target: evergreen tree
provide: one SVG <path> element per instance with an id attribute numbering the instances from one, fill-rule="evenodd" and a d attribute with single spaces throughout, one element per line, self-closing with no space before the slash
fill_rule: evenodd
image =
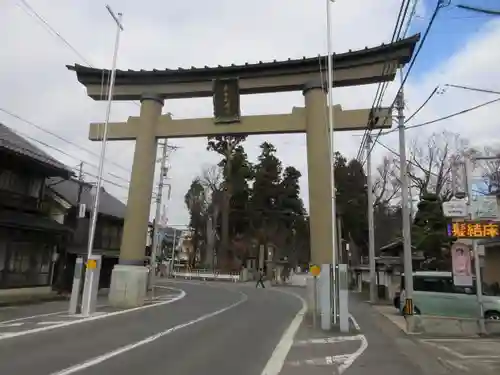
<path id="1" fill-rule="evenodd" d="M 205 189 L 199 178 L 195 178 L 192 182 L 189 189 L 186 193 L 184 199 L 185 203 L 190 215 L 190 221 L 189 226 L 192 232 L 192 236 L 193 254 L 190 254 L 189 264 L 193 267 L 195 266 L 196 255 L 200 250 L 206 234 L 206 221 L 207 203 Z"/>
<path id="2" fill-rule="evenodd" d="M 357 246 L 361 249 L 363 254 L 367 254 L 368 235 L 367 214 L 367 202 L 366 177 L 362 164 L 355 159 L 348 162 L 338 151 L 335 156 L 335 174 L 336 200 L 338 211 L 342 213 L 343 231 L 344 240 L 352 239 Z"/>
<path id="3" fill-rule="evenodd" d="M 229 238 L 230 234 L 229 229 L 229 220 L 232 189 L 230 177 L 232 169 L 231 165 L 237 149 L 246 138 L 246 135 L 224 135 L 222 136 L 216 136 L 208 138 L 207 150 L 216 152 L 222 156 L 223 158 L 220 164 L 224 166 L 224 182 L 222 198 L 221 234 L 221 245 L 218 252 L 219 259 L 227 259 L 229 250 Z"/>
<path id="4" fill-rule="evenodd" d="M 413 245 L 419 250 L 423 251 L 426 258 L 429 263 L 434 264 L 433 268 L 448 268 L 443 263 L 447 260 L 446 251 L 450 246 L 452 241 L 447 234 L 447 220 L 443 214 L 442 206 L 442 202 L 439 196 L 435 194 L 424 194 L 421 198 L 412 228 L 412 237 Z"/>

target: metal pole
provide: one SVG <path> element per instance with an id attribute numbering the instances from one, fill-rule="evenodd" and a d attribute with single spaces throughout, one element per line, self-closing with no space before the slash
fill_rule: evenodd
<path id="1" fill-rule="evenodd" d="M 117 57 L 118 53 L 120 36 L 123 27 L 121 23 L 122 17 L 122 13 L 118 13 L 117 17 L 107 4 L 106 8 L 113 18 L 117 25 L 116 37 L 113 57 L 110 83 L 108 93 L 108 100 L 101 147 L 96 190 L 96 195 L 94 201 L 91 221 L 90 226 L 90 230 L 88 243 L 87 260 L 91 259 L 99 207 L 100 192 L 102 183 L 102 177 L 106 152 L 108 127 L 109 121 L 113 98 L 113 91 L 115 82 Z M 81 309 L 84 311 L 88 311 L 88 306 Z M 90 292 L 91 288 L 90 287 L 86 289 Z M 86 300 L 90 301 L 90 297 Z"/>
<path id="2" fill-rule="evenodd" d="M 476 279 L 476 294 L 479 311 L 478 312 L 479 316 L 478 318 L 480 334 L 485 334 L 486 332 L 484 317 L 482 282 L 480 263 L 477 240 L 473 239 L 472 242 L 472 248 L 474 259 L 474 264 Z M 473 189 L 472 182 L 473 168 L 473 164 L 468 156 L 467 158 L 466 156 L 464 165 L 467 184 L 467 194 L 468 198 L 467 203 L 469 215 L 471 220 L 476 220 L 476 211 L 472 205 Z"/>
<path id="3" fill-rule="evenodd" d="M 314 307 L 313 314 L 313 328 L 316 329 L 317 327 L 317 315 L 318 311 L 317 296 L 317 276 L 314 276 L 313 279 L 313 285 L 314 289 L 313 294 L 313 309 Z"/>
<path id="4" fill-rule="evenodd" d="M 113 58 L 112 63 L 112 67 L 110 83 L 108 91 L 108 101 L 106 110 L 106 114 L 103 133 L 97 179 L 96 194 L 94 201 L 91 222 L 90 232 L 88 244 L 88 250 L 87 259 L 89 259 L 92 254 L 92 249 L 94 240 L 100 196 L 100 192 L 102 184 L 102 179 L 107 143 L 107 134 L 109 121 L 113 98 L 113 94 L 116 72 L 116 65 L 119 45 L 120 35 L 123 28 L 121 24 L 122 13 L 118 13 L 118 16 L 116 17 L 108 4 L 106 7 L 117 24 L 117 28 Z"/>
<path id="5" fill-rule="evenodd" d="M 152 298 L 154 298 L 154 284 L 156 269 L 156 256 L 159 245 L 159 221 L 161 220 L 162 196 L 164 184 L 164 178 L 166 177 L 168 170 L 165 166 L 167 158 L 167 140 L 165 140 L 162 150 L 162 154 L 160 166 L 160 175 L 158 185 L 158 191 L 156 195 L 156 201 L 155 224 L 153 230 L 153 241 L 151 251 L 150 268 L 151 266 L 150 275 L 150 282 Z"/>
<path id="6" fill-rule="evenodd" d="M 377 287 L 376 272 L 375 255 L 374 232 L 373 200 L 373 191 L 371 171 L 371 149 L 372 141 L 371 136 L 369 133 L 366 138 L 367 166 L 367 204 L 369 239 L 369 266 L 370 274 L 370 303 L 377 303 Z"/>
<path id="7" fill-rule="evenodd" d="M 178 229 L 174 228 L 174 234 L 172 250 L 171 255 L 171 264 L 170 271 L 171 275 L 169 276 L 173 276 L 174 265 L 175 259 L 175 252 L 177 237 L 177 230 Z"/>
<path id="8" fill-rule="evenodd" d="M 333 73 L 333 58 L 331 32 L 331 28 L 332 24 L 331 19 L 330 7 L 332 0 L 326 0 L 327 20 L 327 48 L 328 58 L 327 62 L 328 68 L 328 126 L 330 137 L 331 178 L 332 200 L 332 210 L 331 214 L 332 218 L 332 258 L 333 278 L 336 274 L 336 265 L 337 261 L 336 256 L 336 195 L 334 168 L 335 163 L 334 156 L 334 130 L 333 125 L 334 121 L 333 114 L 333 82 L 334 78 Z M 337 324 L 337 319 L 336 302 L 334 302 L 332 307 L 333 313 L 333 323 Z M 334 301 L 338 300 L 338 297 L 335 292 Z M 335 280 L 330 284 L 334 285 Z"/>
<path id="9" fill-rule="evenodd" d="M 407 173 L 408 190 L 409 198 L 409 219 L 411 224 L 413 221 L 414 208 L 413 206 L 414 200 L 413 202 L 412 188 L 411 179 L 409 174 Z M 410 224 L 409 228 L 410 240 L 411 238 L 411 226 Z M 408 171 L 410 163 L 407 163 L 407 171 Z"/>
<path id="10" fill-rule="evenodd" d="M 405 139 L 404 112 L 404 96 L 403 89 L 401 89 L 397 96 L 396 102 L 398 114 L 397 115 L 398 120 L 399 140 L 400 168 L 400 174 L 402 197 L 402 211 L 403 233 L 404 255 L 405 293 L 405 306 L 407 315 L 413 315 L 413 303 L 412 299 L 413 291 L 412 247 L 411 243 L 410 224 L 408 179 L 407 174 L 406 146 Z M 412 331 L 412 322 L 408 321 L 408 329 Z"/>

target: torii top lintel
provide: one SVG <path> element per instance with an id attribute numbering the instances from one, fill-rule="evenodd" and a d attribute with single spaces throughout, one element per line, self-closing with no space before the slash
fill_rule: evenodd
<path id="1" fill-rule="evenodd" d="M 195 68 L 197 67 L 146 71 L 117 70 L 114 91 L 114 100 L 139 100 L 144 93 L 156 94 L 166 99 L 204 97 L 209 97 L 213 95 L 212 81 L 217 78 L 239 78 L 240 94 L 251 94 L 296 91 L 302 90 L 307 81 L 320 79 L 326 77 L 327 55 L 312 58 L 290 59 L 284 61 L 262 62 L 251 64 Z M 342 87 L 376 83 L 394 80 L 396 69 L 409 62 L 421 35 L 417 34 L 411 37 L 386 45 L 333 55 L 334 65 L 334 87 Z M 103 84 L 106 85 L 109 70 L 92 68 L 76 64 L 67 66 L 68 69 L 76 72 L 78 81 L 86 87 L 88 95 L 95 100 L 105 100 L 107 95 L 103 95 Z"/>

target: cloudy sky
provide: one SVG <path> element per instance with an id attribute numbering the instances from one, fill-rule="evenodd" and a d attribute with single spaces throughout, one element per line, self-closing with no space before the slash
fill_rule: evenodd
<path id="1" fill-rule="evenodd" d="M 71 0 L 1 0 L 0 5 L 0 34 L 3 38 L 0 53 L 0 122 L 36 140 L 38 146 L 74 168 L 83 160 L 87 181 L 95 181 L 100 146 L 87 140 L 89 122 L 104 121 L 106 103 L 92 101 L 65 65 L 75 63 L 110 68 L 116 27 L 105 8 L 105 3 L 124 15 L 118 62 L 119 69 L 157 69 L 239 63 L 313 56 L 326 53 L 325 0 L 193 0 L 186 2 L 167 0 L 91 0 L 83 1 Z M 453 4 L 470 4 L 498 9 L 498 0 L 454 0 L 450 6 L 441 10 L 411 74 L 406 89 L 407 115 L 417 109 L 437 85 L 454 84 L 500 91 L 500 17 L 484 16 L 458 9 Z M 332 6 L 334 51 L 339 53 L 389 42 L 401 0 L 337 0 Z M 179 148 L 171 154 L 169 180 L 172 188 L 167 210 L 170 225 L 185 225 L 189 220 L 182 199 L 192 179 L 205 167 L 217 163 L 218 157 L 205 151 L 206 139 L 172 140 Z M 408 132 L 408 144 L 414 139 L 423 142 L 431 133 L 446 130 L 458 132 L 476 146 L 497 144 L 500 107 L 498 103 L 471 113 Z M 436 96 L 410 123 L 419 124 L 494 99 L 496 95 L 450 88 Z M 253 136 L 247 141 L 246 149 L 252 159 L 256 159 L 259 144 L 266 140 L 274 143 L 284 164 L 297 166 L 303 173 L 303 196 L 307 205 L 307 181 L 305 136 L 301 135 Z M 126 202 L 134 144 L 130 142 L 113 142 L 108 148 L 104 188 Z M 303 106 L 302 93 L 245 96 L 242 100 L 242 111 L 245 115 L 289 112 L 293 106 Z M 166 101 L 163 113 L 171 112 L 175 118 L 210 117 L 212 112 L 211 98 Z M 334 90 L 334 101 L 346 108 L 370 108 L 377 86 L 354 87 Z M 438 0 L 420 0 L 408 35 L 423 31 Z M 349 157 L 356 157 L 362 133 L 343 133 L 336 136 L 336 149 Z M 125 121 L 130 115 L 138 115 L 139 107 L 132 103 L 113 103 L 112 121 Z M 397 149 L 397 135 L 393 133 L 380 139 L 393 149 Z M 380 161 L 387 151 L 378 146 L 374 152 L 374 164 Z M 389 88 L 385 102 L 391 104 L 397 84 Z M 30 6 L 42 17 L 46 24 L 31 13 Z"/>

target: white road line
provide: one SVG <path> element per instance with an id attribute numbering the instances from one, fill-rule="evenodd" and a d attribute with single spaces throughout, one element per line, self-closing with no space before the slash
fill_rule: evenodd
<path id="1" fill-rule="evenodd" d="M 360 331 L 361 330 L 359 325 L 358 323 L 352 314 L 349 314 L 349 318 L 351 321 L 354 327 L 357 331 Z"/>
<path id="2" fill-rule="evenodd" d="M 13 323 L 1 324 L 0 322 L 0 328 L 12 327 L 16 327 L 24 325 L 26 323 Z"/>
<path id="3" fill-rule="evenodd" d="M 102 319 L 113 316 L 116 316 L 146 309 L 160 306 L 175 302 L 183 298 L 187 295 L 185 291 L 172 287 L 156 286 L 162 288 L 179 290 L 180 294 L 176 297 L 172 299 L 138 307 L 114 312 L 100 314 L 77 320 L 69 321 L 60 324 L 36 328 L 13 333 L 5 334 L 4 336 L 0 336 L 0 341 L 6 339 L 47 331 L 59 328 L 83 323 Z M 51 313 L 50 315 L 56 315 Z"/>
<path id="4" fill-rule="evenodd" d="M 57 311 L 59 312 L 54 312 L 41 314 L 30 316 L 13 319 L 8 320 L 4 321 L 0 321 L 0 325 L 10 323 L 16 322 L 43 317 L 51 316 L 64 313 L 67 311 Z"/>
<path id="5" fill-rule="evenodd" d="M 324 338 L 313 339 L 296 341 L 293 345 L 296 346 L 302 346 L 312 344 L 331 344 L 350 341 L 362 340 L 363 335 L 356 335 L 354 336 L 340 336 Z"/>
<path id="6" fill-rule="evenodd" d="M 327 365 L 341 364 L 350 358 L 351 354 L 343 354 L 341 355 L 329 356 L 317 358 L 301 360 L 291 361 L 286 362 L 287 365 L 296 367 L 306 365 L 324 366 Z"/>
<path id="7" fill-rule="evenodd" d="M 54 325 L 67 323 L 69 321 L 39 321 L 41 322 L 36 322 L 37 325 Z"/>
<path id="8" fill-rule="evenodd" d="M 284 364 L 289 351 L 292 346 L 294 338 L 304 318 L 304 316 L 307 310 L 307 303 L 302 297 L 294 293 L 290 293 L 279 290 L 275 290 L 283 293 L 292 295 L 301 300 L 302 304 L 301 308 L 294 318 L 289 326 L 286 330 L 278 343 L 266 365 L 260 375 L 278 375 L 280 372 Z"/>
<path id="9" fill-rule="evenodd" d="M 453 342 L 453 339 L 425 339 L 419 341 L 435 347 L 439 349 L 443 350 L 456 357 L 463 360 L 472 359 L 479 359 L 477 360 L 486 359 L 496 359 L 500 358 L 500 355 L 465 355 L 445 345 L 438 344 L 437 342 Z M 455 341 L 463 342 L 467 340 L 461 340 L 459 339 Z"/>
<path id="10" fill-rule="evenodd" d="M 26 320 L 34 319 L 44 317 L 57 315 L 62 314 L 62 315 L 66 314 L 67 316 L 68 312 L 67 310 L 63 311 L 60 311 L 47 313 L 39 314 L 31 316 L 17 318 L 9 320 L 4 321 L 0 321 L 0 325 L 2 324 L 14 322 L 18 322 Z M 101 304 L 103 305 L 97 305 L 97 308 L 107 307 L 109 305 L 105 304 Z"/>
<path id="11" fill-rule="evenodd" d="M 122 347 L 102 355 L 65 369 L 52 374 L 50 375 L 69 375 L 96 365 L 112 358 L 141 346 L 148 344 L 162 337 L 170 334 L 176 331 L 200 322 L 220 314 L 237 306 L 245 302 L 248 298 L 246 294 L 239 292 L 243 297 L 238 301 L 228 306 L 185 323 L 180 324 L 142 340 Z"/>
<path id="12" fill-rule="evenodd" d="M 303 305 L 279 342 L 261 375 L 279 375 L 280 372 L 284 364 L 289 351 L 293 344 L 293 339 L 301 324 L 305 313 L 307 310 L 307 303 L 302 297 L 295 293 L 277 289 L 274 291 L 292 295 L 301 300 Z M 346 339 L 346 337 L 358 337 L 356 338 L 362 342 L 360 346 L 353 354 L 338 356 L 328 356 L 320 360 L 324 363 L 333 362 L 341 358 L 345 359 L 338 369 L 339 375 L 343 373 L 353 364 L 355 360 L 361 356 L 368 347 L 368 341 L 364 335 L 359 335 L 355 336 L 343 336 L 341 340 L 347 341 L 352 339 Z M 357 330 L 361 330 L 359 325 L 351 313 L 349 317 Z M 319 359 L 312 359 L 313 363 Z"/>
<path id="13" fill-rule="evenodd" d="M 16 322 L 38 318 L 43 317 L 52 316 L 60 314 L 68 314 L 68 310 L 63 310 L 65 311 L 60 311 L 40 314 L 24 317 L 17 318 L 3 321 L 0 321 L 0 325 L 2 324 Z M 174 298 L 179 294 L 165 294 L 167 295 L 162 295 L 154 298 L 156 299 L 160 299 L 164 296 L 169 298 L 174 297 Z M 180 289 L 173 287 L 168 287 L 160 285 L 156 285 L 155 288 L 159 288 L 176 290 L 180 290 Z M 98 307 L 96 308 L 101 308 L 110 306 L 107 304 L 101 304 L 96 306 Z M 17 307 L 11 306 L 3 308 L 0 309 L 13 309 Z"/>
<path id="14" fill-rule="evenodd" d="M 340 365 L 338 369 L 339 373 L 340 374 L 344 373 L 354 362 L 355 360 L 361 356 L 368 347 L 368 342 L 365 336 L 363 335 L 359 335 L 361 339 L 361 346 L 352 354 Z"/>

